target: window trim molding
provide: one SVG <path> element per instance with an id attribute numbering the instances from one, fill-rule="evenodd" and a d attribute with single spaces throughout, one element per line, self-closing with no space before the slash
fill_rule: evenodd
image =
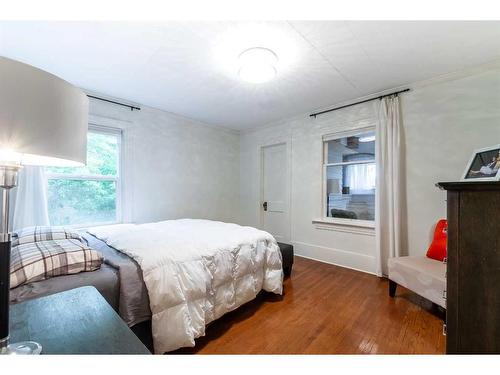
<path id="1" fill-rule="evenodd" d="M 312 222 L 316 229 L 336 231 L 343 232 L 366 235 L 371 236 L 375 236 L 375 221 L 361 220 L 350 219 L 334 218 L 328 218 L 321 218 L 313 219 Z"/>
<path id="2" fill-rule="evenodd" d="M 324 167 L 335 166 L 346 166 L 351 165 L 366 164 L 370 164 L 375 163 L 375 158 L 373 159 L 368 159 L 360 160 L 345 162 L 327 163 L 323 164 Z"/>
<path id="3" fill-rule="evenodd" d="M 372 160 L 363 160 L 351 162 L 325 163 L 325 160 L 328 161 L 325 147 L 325 142 L 351 136 L 355 136 L 365 132 L 376 131 L 376 125 L 372 125 L 335 133 L 330 133 L 322 135 L 322 140 L 321 145 L 322 149 L 321 156 L 322 154 L 321 181 L 322 190 L 321 205 L 321 217 L 311 221 L 317 229 L 323 229 L 360 234 L 375 235 L 375 220 L 371 221 L 369 220 L 355 219 L 333 218 L 325 216 L 327 202 L 326 195 L 327 187 L 326 170 L 328 166 L 341 166 L 346 165 L 372 163 L 376 162 L 376 157 Z"/>
<path id="4" fill-rule="evenodd" d="M 46 172 L 46 179 L 59 179 L 78 180 L 82 180 L 103 181 L 118 181 L 120 177 L 117 175 L 86 175 L 59 173 Z"/>
<path id="5" fill-rule="evenodd" d="M 116 191 L 116 207 L 115 220 L 107 222 L 88 223 L 65 225 L 65 227 L 72 228 L 87 228 L 91 226 L 118 224 L 123 222 L 122 200 L 123 192 L 123 184 L 122 180 L 123 176 L 122 172 L 123 168 L 123 149 L 122 145 L 123 137 L 123 130 L 119 128 L 101 125 L 89 121 L 87 133 L 95 133 L 116 136 L 118 149 L 118 154 L 117 173 L 114 175 L 89 175 L 75 174 L 57 173 L 45 172 L 45 177 L 47 182 L 52 179 L 61 179 L 85 181 L 111 181 L 115 183 Z"/>
<path id="6" fill-rule="evenodd" d="M 322 135 L 322 140 L 323 142 L 340 139 L 341 138 L 359 135 L 360 133 L 367 132 L 375 131 L 377 126 L 373 125 L 367 125 L 369 126 L 364 126 L 347 130 L 331 133 L 327 133 Z"/>

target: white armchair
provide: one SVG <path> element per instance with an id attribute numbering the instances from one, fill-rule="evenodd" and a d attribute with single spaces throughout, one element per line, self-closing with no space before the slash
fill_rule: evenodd
<path id="1" fill-rule="evenodd" d="M 414 292 L 440 306 L 446 309 L 446 264 L 437 260 L 432 259 L 425 256 L 408 256 L 406 257 L 399 257 L 389 258 L 388 262 L 389 278 L 389 293 L 391 297 L 395 296 L 397 285 L 400 285 Z"/>

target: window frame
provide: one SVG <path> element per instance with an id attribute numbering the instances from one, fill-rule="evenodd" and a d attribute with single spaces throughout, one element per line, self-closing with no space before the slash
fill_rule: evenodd
<path id="1" fill-rule="evenodd" d="M 313 220 L 316 225 L 322 229 L 327 229 L 320 226 L 323 224 L 346 226 L 366 228 L 370 230 L 375 228 L 375 220 L 351 219 L 327 217 L 327 207 L 328 201 L 326 196 L 327 188 L 327 170 L 329 166 L 343 166 L 359 164 L 365 164 L 376 163 L 376 154 L 373 159 L 344 162 L 328 163 L 328 150 L 327 143 L 330 141 L 336 140 L 352 136 L 357 136 L 369 132 L 375 132 L 375 126 L 369 126 L 350 130 L 327 134 L 322 137 L 321 148 L 322 146 L 322 186 L 321 209 L 321 218 Z M 375 197 L 377 193 L 377 190 L 375 190 Z M 375 138 L 375 145 L 377 141 Z"/>
<path id="2" fill-rule="evenodd" d="M 115 175 L 80 174 L 56 173 L 45 171 L 45 177 L 48 185 L 49 180 L 55 180 L 60 179 L 86 181 L 111 181 L 115 182 L 116 192 L 115 208 L 116 212 L 115 221 L 97 222 L 65 225 L 65 227 L 72 228 L 83 228 L 93 226 L 117 224 L 122 222 L 122 181 L 123 159 L 122 143 L 123 133 L 122 129 L 113 127 L 104 126 L 92 123 L 89 123 L 87 133 L 93 133 L 107 135 L 112 135 L 116 137 L 117 141 L 118 154 L 117 171 Z"/>

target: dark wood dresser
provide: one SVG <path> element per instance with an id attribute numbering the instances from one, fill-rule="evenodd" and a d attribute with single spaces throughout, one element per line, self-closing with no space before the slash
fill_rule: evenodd
<path id="1" fill-rule="evenodd" d="M 447 265 L 447 302 L 446 325 L 447 339 L 446 350 L 448 354 L 483 353 L 500 353 L 500 182 L 475 182 L 442 182 L 437 185 L 447 191 L 448 246 Z"/>

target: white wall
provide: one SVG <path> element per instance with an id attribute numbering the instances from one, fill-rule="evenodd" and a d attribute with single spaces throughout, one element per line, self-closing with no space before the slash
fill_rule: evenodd
<path id="1" fill-rule="evenodd" d="M 226 221 L 235 221 L 238 215 L 239 201 L 239 136 L 237 132 L 211 127 L 198 122 L 162 111 L 142 106 L 140 111 L 130 111 L 130 109 L 91 99 L 90 112 L 90 122 L 106 126 L 123 128 L 123 220 L 129 222 L 144 222 L 187 217 L 212 219 Z"/>
<path id="2" fill-rule="evenodd" d="M 402 96 L 402 108 L 406 145 L 406 155 L 408 251 L 411 255 L 425 254 L 432 237 L 432 225 L 440 218 L 446 217 L 446 194 L 433 185 L 440 181 L 455 181 L 460 179 L 474 150 L 484 147 L 500 144 L 500 68 L 494 68 L 465 77 L 426 85 L 415 89 L 409 93 Z"/>
<path id="3" fill-rule="evenodd" d="M 294 245 L 296 254 L 373 273 L 375 269 L 374 238 L 374 230 L 343 227 L 334 231 L 326 229 L 313 223 L 313 219 L 322 217 L 322 171 L 323 135 L 375 125 L 375 110 L 373 104 L 369 103 L 312 119 L 307 114 L 257 130 L 241 134 L 241 187 L 240 191 L 241 207 L 241 222 L 246 225 L 260 227 L 260 147 L 285 141 L 291 153 L 290 161 L 291 213 L 291 241 Z M 349 230 L 354 229 L 358 233 L 353 233 Z"/>
<path id="4" fill-rule="evenodd" d="M 260 146 L 286 142 L 290 152 L 291 219 L 290 224 L 291 239 L 297 254 L 369 272 L 375 272 L 375 239 L 371 230 L 364 230 L 359 233 L 327 230 L 313 224 L 312 220 L 321 216 L 321 189 L 322 135 L 355 127 L 373 125 L 374 109 L 372 104 L 359 105 L 311 120 L 307 114 L 239 135 L 232 131 L 210 127 L 192 120 L 147 107 L 135 112 L 115 105 L 91 100 L 91 121 L 98 124 L 123 128 L 124 169 L 123 216 L 125 221 L 144 222 L 171 218 L 194 217 L 239 222 L 245 225 L 260 226 Z M 411 255 L 424 254 L 431 238 L 433 222 L 446 215 L 445 194 L 434 186 L 435 182 L 459 179 L 474 149 L 500 143 L 500 66 L 477 71 L 466 76 L 456 76 L 414 85 L 411 92 L 402 95 L 402 108 L 406 153 L 406 175 L 407 209 L 405 220 L 407 228 L 407 252 Z"/>
<path id="5" fill-rule="evenodd" d="M 462 76 L 457 75 L 414 85 L 413 90 L 402 95 L 402 112 L 406 153 L 406 184 L 407 200 L 404 225 L 407 229 L 406 252 L 411 255 L 425 254 L 431 237 L 434 223 L 446 214 L 445 193 L 434 186 L 436 182 L 459 179 L 474 149 L 500 143 L 500 68 L 496 67 Z M 372 125 L 376 104 L 363 104 L 319 117 L 315 120 L 310 119 L 307 114 L 241 134 L 241 186 L 240 190 L 241 208 L 241 223 L 259 227 L 260 210 L 259 152 L 261 146 L 286 141 L 291 149 L 291 241 L 295 246 L 297 254 L 369 272 L 375 272 L 375 239 L 372 232 L 365 230 L 360 233 L 320 229 L 311 222 L 321 215 L 321 166 L 322 158 L 321 138 L 323 134 L 340 131 L 357 126 Z"/>

